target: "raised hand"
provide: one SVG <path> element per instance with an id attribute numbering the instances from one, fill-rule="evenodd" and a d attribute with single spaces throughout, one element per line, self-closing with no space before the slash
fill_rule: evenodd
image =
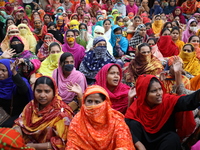
<path id="1" fill-rule="evenodd" d="M 66 88 L 67 86 L 67 90 L 70 92 L 73 92 L 77 94 L 77 95 L 81 94 L 82 96 L 83 91 L 82 93 L 82 89 L 79 84 L 75 83 L 74 84 L 71 82 L 69 83 L 67 83 Z"/>
<path id="2" fill-rule="evenodd" d="M 4 51 L 2 55 L 1 54 L 2 58 L 9 59 L 13 57 L 13 55 L 15 55 L 16 54 L 14 49 L 6 49 L 8 50 Z"/>
<path id="3" fill-rule="evenodd" d="M 183 70 L 182 66 L 182 62 L 180 60 L 178 56 L 174 56 L 174 62 L 172 66 L 174 70 L 174 72 L 182 71 Z"/>
<path id="4" fill-rule="evenodd" d="M 18 65 L 19 61 L 19 59 L 16 59 L 14 62 L 10 61 L 10 68 L 14 76 L 15 75 L 17 74 L 16 67 Z"/>

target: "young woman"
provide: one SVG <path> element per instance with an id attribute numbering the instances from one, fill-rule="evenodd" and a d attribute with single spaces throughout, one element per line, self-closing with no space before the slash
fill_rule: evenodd
<path id="1" fill-rule="evenodd" d="M 108 40 L 110 40 L 111 36 L 112 29 L 111 28 L 112 24 L 111 20 L 107 19 L 103 21 L 103 26 L 105 30 L 105 35 Z"/>
<path id="2" fill-rule="evenodd" d="M 75 68 L 79 69 L 78 68 L 85 54 L 85 50 L 84 47 L 76 43 L 75 38 L 75 34 L 73 30 L 70 29 L 66 31 L 64 38 L 64 45 L 63 43 L 62 48 L 63 52 L 68 52 L 72 53 L 73 57 L 74 55 L 75 64 Z"/>
<path id="3" fill-rule="evenodd" d="M 121 149 L 136 150 L 131 140 L 131 134 L 126 124 L 125 124 L 123 115 L 119 112 L 111 108 L 110 103 L 110 99 L 108 94 L 105 89 L 97 85 L 94 85 L 87 88 L 85 92 L 83 97 L 82 106 L 80 111 L 75 117 L 71 123 L 70 128 L 68 134 L 67 149 L 106 149 L 108 150 Z M 82 93 L 79 89 L 73 90 L 70 87 L 70 91 Z"/>
<path id="4" fill-rule="evenodd" d="M 177 112 L 193 110 L 200 106 L 200 90 L 197 91 L 189 95 L 185 96 L 178 96 L 166 94 L 163 86 L 161 82 L 153 75 L 141 75 L 138 79 L 136 84 L 137 98 L 128 109 L 126 115 L 125 114 L 126 122 L 130 129 L 132 134 L 133 140 L 137 149 L 142 150 L 146 149 L 151 150 L 157 150 L 166 149 L 177 150 L 181 149 L 180 139 L 176 132 L 177 126 L 179 131 L 183 126 L 182 120 L 187 122 L 187 118 L 175 117 L 175 115 Z M 192 124 L 189 124 L 184 126 L 185 127 L 183 131 L 187 130 L 191 130 Z"/>
<path id="5" fill-rule="evenodd" d="M 74 56 L 70 53 L 66 52 L 62 54 L 59 60 L 58 68 L 53 71 L 53 75 L 52 76 L 56 82 L 58 89 L 59 94 L 64 102 L 69 105 L 72 109 L 73 111 L 77 109 L 80 105 L 81 107 L 81 100 L 79 96 L 72 92 L 67 91 L 67 87 L 66 84 L 77 84 L 81 87 L 82 91 L 85 91 L 87 84 L 85 76 L 79 71 L 76 70 L 74 66 L 75 64 Z M 72 105 L 73 104 L 75 105 Z"/>
<path id="6" fill-rule="evenodd" d="M 56 42 L 52 42 L 48 47 L 49 55 L 48 57 L 43 60 L 45 61 L 42 61 L 41 65 L 37 72 L 38 72 L 45 76 L 49 76 L 51 77 L 54 70 L 54 69 L 58 68 L 58 62 L 60 57 L 62 53 L 62 48 L 60 44 Z"/>
<path id="7" fill-rule="evenodd" d="M 34 100 L 33 100 L 27 104 L 19 118 L 15 121 L 16 125 L 13 128 L 19 132 L 23 137 L 27 146 L 40 150 L 45 149 L 60 149 L 65 148 L 65 143 L 67 139 L 68 128 L 72 118 L 73 113 L 69 106 L 62 101 L 58 95 L 58 91 L 55 83 L 53 79 L 49 77 L 44 76 L 37 79 L 35 83 L 33 91 L 34 91 Z"/>
<path id="8" fill-rule="evenodd" d="M 175 8 L 172 14 L 173 14 L 173 18 L 176 18 L 174 17 L 179 16 L 180 20 L 180 23 L 185 24 L 186 24 L 186 20 L 183 14 L 182 9 L 180 6 L 179 6 L 175 7 Z M 171 21 L 173 20 L 168 20 Z"/>
<path id="9" fill-rule="evenodd" d="M 196 56 L 200 61 L 200 47 L 199 49 L 200 43 L 200 37 L 196 36 L 197 35 L 192 35 L 190 38 L 189 36 L 188 43 L 190 43 L 194 46 L 196 54 Z"/>
<path id="10" fill-rule="evenodd" d="M 160 15 L 155 15 L 153 19 L 152 28 L 154 33 L 156 37 L 159 37 L 159 35 L 162 29 L 164 24 L 163 20 L 162 20 Z"/>
<path id="11" fill-rule="evenodd" d="M 14 62 L 10 63 L 11 60 L 9 59 L 0 59 L 0 105 L 6 112 L 6 113 L 10 115 L 11 117 L 6 120 L 0 125 L 2 127 L 12 127 L 14 124 L 14 120 L 17 119 L 20 114 L 28 102 L 33 99 L 32 91 L 28 82 L 27 79 L 23 78 L 17 73 L 16 69 L 17 63 L 19 63 L 18 59 L 16 62 Z"/>
<path id="12" fill-rule="evenodd" d="M 105 65 L 109 63 L 115 63 L 116 61 L 114 57 L 108 52 L 107 47 L 106 41 L 103 37 L 99 36 L 93 40 L 93 50 L 88 51 L 85 56 L 82 62 L 81 61 L 80 69 L 79 69 L 86 77 L 87 81 L 89 85 L 94 84 L 95 80 L 95 77 L 99 70 Z"/>
<path id="13" fill-rule="evenodd" d="M 171 31 L 171 36 L 174 43 L 175 43 L 179 50 L 179 53 L 181 51 L 185 43 L 181 40 L 180 39 L 180 34 L 181 36 L 180 29 L 177 27 L 173 27 Z"/>

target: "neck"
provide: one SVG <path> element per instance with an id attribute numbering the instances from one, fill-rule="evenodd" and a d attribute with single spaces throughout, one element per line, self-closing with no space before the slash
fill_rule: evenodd
<path id="1" fill-rule="evenodd" d="M 64 77 L 65 78 L 66 78 L 72 73 L 70 72 L 65 72 L 63 73 Z"/>
<path id="2" fill-rule="evenodd" d="M 107 85 L 108 90 L 112 92 L 114 91 L 116 87 L 115 86 L 111 86 Z"/>
<path id="3" fill-rule="evenodd" d="M 69 47 L 71 47 L 71 48 L 74 46 L 74 42 L 73 44 L 69 44 L 68 42 Z"/>

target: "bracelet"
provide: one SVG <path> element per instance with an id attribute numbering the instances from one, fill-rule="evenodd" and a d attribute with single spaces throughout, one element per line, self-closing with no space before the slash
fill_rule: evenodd
<path id="1" fill-rule="evenodd" d="M 48 149 L 52 148 L 50 146 L 50 142 L 48 142 L 47 145 L 47 149 Z"/>

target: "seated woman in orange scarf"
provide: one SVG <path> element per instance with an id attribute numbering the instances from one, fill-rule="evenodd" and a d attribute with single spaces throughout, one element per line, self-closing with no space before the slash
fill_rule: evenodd
<path id="1" fill-rule="evenodd" d="M 27 146 L 35 148 L 39 150 L 42 149 L 64 149 L 67 139 L 68 128 L 71 121 L 73 113 L 69 106 L 62 101 L 58 94 L 57 88 L 55 83 L 53 79 L 46 76 L 44 76 L 37 79 L 34 86 L 34 100 L 33 100 L 27 104 L 19 118 L 15 121 L 16 125 L 13 128 L 20 132 L 23 136 L 24 139 Z"/>
<path id="2" fill-rule="evenodd" d="M 183 62 L 182 61 L 181 58 L 176 56 L 174 56 L 169 59 L 167 64 L 165 68 L 166 71 L 169 71 L 169 75 L 168 73 L 163 75 L 162 72 L 160 76 L 160 77 L 166 90 L 166 93 L 176 93 L 176 87 L 175 76 L 174 71 L 173 64 L 176 58 L 180 60 L 179 61 Z M 186 76 L 182 75 L 182 81 L 184 85 L 185 88 L 189 90 L 190 90 L 190 81 Z"/>
<path id="3" fill-rule="evenodd" d="M 125 116 L 128 125 L 131 131 L 133 140 L 136 148 L 141 148 L 151 150 L 181 150 L 181 144 L 180 139 L 176 132 L 176 128 L 178 132 L 186 122 L 187 124 L 187 119 L 192 116 L 190 116 L 187 118 L 175 118 L 175 114 L 178 112 L 181 112 L 193 110 L 200 106 L 200 90 L 197 91 L 189 95 L 185 96 L 178 96 L 167 94 L 166 95 L 164 87 L 162 84 L 154 75 L 142 75 L 138 77 L 136 85 L 137 98 L 128 109 Z M 188 123 L 183 130 L 183 131 L 187 130 L 191 130 L 191 126 L 196 126 Z M 184 123 L 180 125 L 180 121 L 182 123 L 182 121 L 186 121 Z"/>
<path id="4" fill-rule="evenodd" d="M 147 43 L 143 43 L 138 46 L 138 50 L 136 52 L 135 59 L 132 60 L 129 65 L 128 70 L 125 74 L 125 78 L 126 82 L 130 82 L 135 83 L 139 75 L 146 74 L 159 75 L 161 71 L 162 73 L 163 67 L 159 59 L 154 56 L 153 55 L 151 51 L 151 47 Z"/>
<path id="5" fill-rule="evenodd" d="M 66 150 L 73 150 L 77 149 L 88 150 L 118 150 L 116 149 L 125 150 L 135 150 L 134 146 L 132 142 L 131 134 L 128 127 L 124 121 L 124 116 L 119 112 L 111 108 L 111 103 L 108 94 L 105 89 L 97 85 L 94 85 L 87 88 L 84 94 L 82 102 L 82 106 L 80 112 L 75 116 L 70 124 L 68 135 L 68 138 Z M 74 85 L 68 88 L 71 91 L 75 88 L 74 92 L 77 91 L 77 93 L 82 93 L 81 88 L 76 86 L 78 85 Z"/>

